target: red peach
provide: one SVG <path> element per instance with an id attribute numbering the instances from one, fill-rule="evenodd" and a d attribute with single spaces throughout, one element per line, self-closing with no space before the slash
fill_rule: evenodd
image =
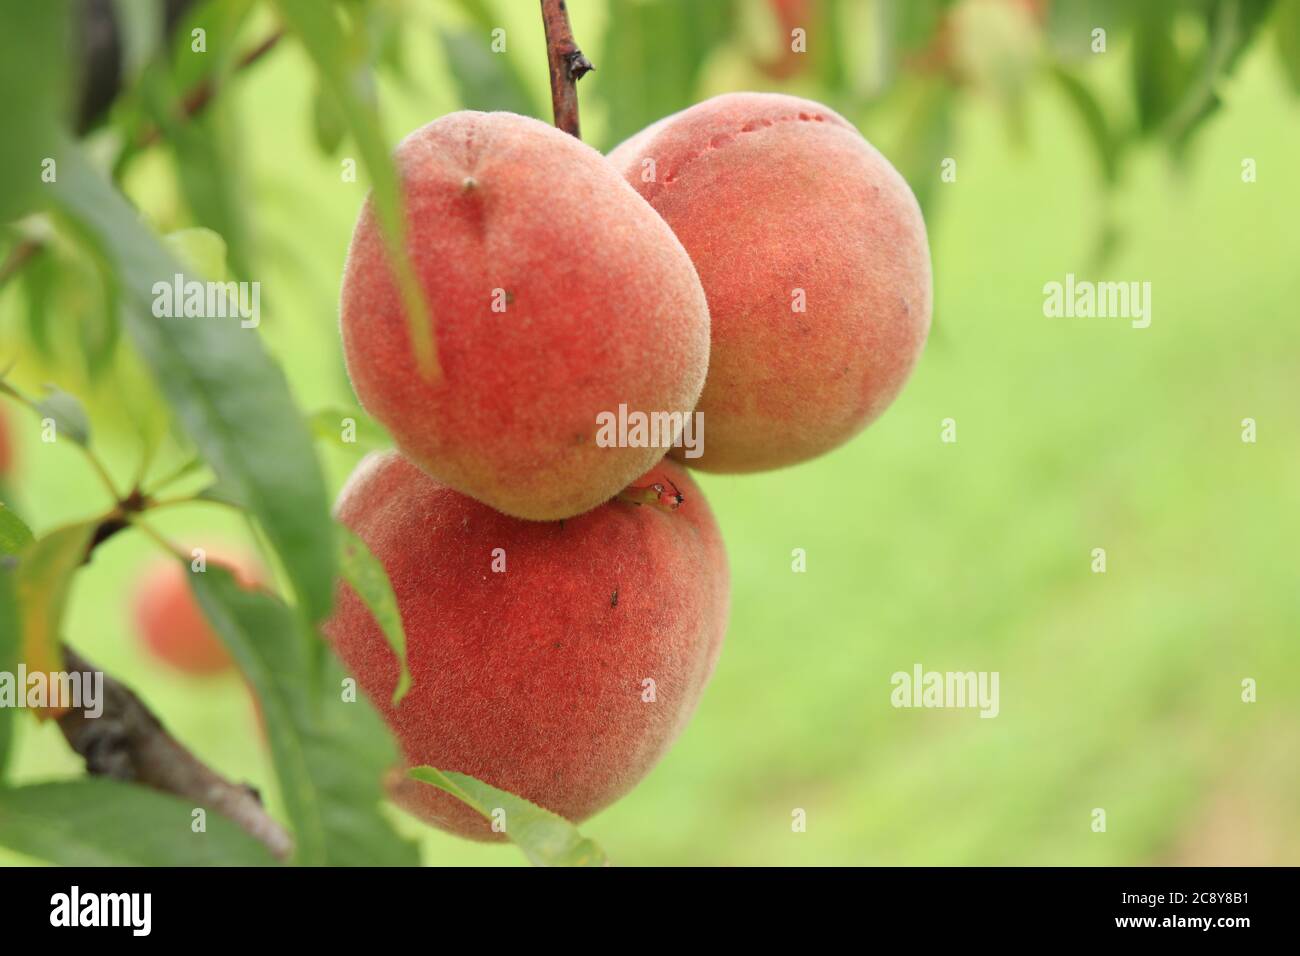
<path id="1" fill-rule="evenodd" d="M 436 482 L 398 453 L 389 453 L 365 459 L 341 493 L 337 516 L 366 542 L 390 576 L 404 625 L 412 687 L 396 708 L 390 703 L 399 675 L 398 661 L 368 610 L 348 586 L 340 586 L 338 608 L 325 629 L 337 652 L 394 731 L 408 765 L 428 765 L 469 774 L 577 822 L 631 790 L 664 753 L 692 714 L 721 650 L 728 607 L 728 570 L 720 534 L 704 497 L 683 468 L 665 459 L 618 498 L 576 518 L 552 523 L 527 522 L 504 515 Z M 499 839 L 482 817 L 454 798 L 425 784 L 398 778 L 392 796 L 407 811 L 445 830 L 475 839 Z"/>
<path id="2" fill-rule="evenodd" d="M 708 364 L 708 309 L 691 261 L 671 231 L 595 150 L 538 120 L 507 113 L 459 112 L 415 130 L 398 147 L 395 158 L 406 202 L 408 251 L 429 307 L 441 377 L 430 381 L 418 371 L 406 318 L 375 215 L 368 201 L 356 226 L 345 269 L 341 301 L 341 327 L 348 370 L 360 401 L 391 433 L 402 451 L 438 480 L 509 515 L 540 520 L 569 517 L 602 504 L 663 456 L 665 448 L 598 446 L 598 416 L 618 410 L 689 413 L 698 398 Z"/>
<path id="3" fill-rule="evenodd" d="M 693 260 L 708 298 L 712 331 L 711 365 L 699 406 L 707 429 L 702 456 L 691 465 L 712 471 L 743 472 L 780 467 L 813 458 L 844 443 L 878 417 L 901 390 L 924 345 L 931 319 L 931 267 L 923 217 L 911 190 L 891 164 L 842 117 L 819 103 L 784 95 L 743 93 L 719 96 L 657 122 L 615 149 L 608 158 L 674 229 Z"/>
<path id="4" fill-rule="evenodd" d="M 149 653 L 176 670 L 193 675 L 206 675 L 224 672 L 234 665 L 226 646 L 208 623 L 190 589 L 187 576 L 191 571 L 177 560 L 160 560 L 147 569 L 136 589 L 134 601 L 134 616 L 138 632 Z M 230 570 L 242 586 L 252 588 L 262 580 L 263 574 L 255 562 L 243 557 L 215 557 L 209 554 L 208 562 Z"/>

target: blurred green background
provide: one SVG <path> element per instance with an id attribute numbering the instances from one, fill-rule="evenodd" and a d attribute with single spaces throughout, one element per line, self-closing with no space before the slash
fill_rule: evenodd
<path id="1" fill-rule="evenodd" d="M 886 416 L 846 447 L 801 467 L 748 477 L 702 476 L 729 548 L 733 587 L 730 632 L 714 679 L 685 735 L 640 787 L 582 827 L 620 864 L 1268 864 L 1300 862 L 1300 600 L 1295 546 L 1300 537 L 1300 337 L 1297 333 L 1300 115 L 1295 85 L 1300 4 L 1144 4 L 1003 2 L 937 3 L 569 0 L 576 39 L 598 68 L 579 84 L 584 139 L 604 150 L 657 117 L 719 92 L 763 88 L 806 95 L 839 109 L 904 172 L 925 205 L 935 270 L 934 332 L 910 384 Z M 122 186 L 161 233 L 200 224 L 221 232 L 264 289 L 261 333 L 306 411 L 351 404 L 337 336 L 337 297 L 344 252 L 367 184 L 340 181 L 340 162 L 353 153 L 317 100 L 314 68 L 291 38 L 229 82 L 204 116 L 203 133 L 221 148 L 222 223 L 191 196 L 167 147 L 150 148 L 128 166 Z M 388 141 L 463 105 L 519 109 L 550 119 L 545 51 L 535 2 L 372 3 L 383 48 L 375 91 Z M 129 618 L 131 587 L 155 549 L 144 536 L 123 533 L 104 545 L 77 580 L 65 633 L 86 655 L 137 689 L 180 739 L 223 773 L 276 796 L 248 694 L 239 678 L 181 679 L 144 656 Z M 0 357 L 24 386 L 53 380 L 85 400 L 112 471 L 125 485 L 139 460 L 136 376 L 86 371 L 86 345 L 64 329 L 41 349 L 31 316 L 34 282 L 10 281 L 0 293 Z M 13 501 L 38 533 L 110 504 L 68 443 L 41 444 L 35 420 L 12 404 L 2 409 L 18 445 Z M 1001 714 L 891 708 L 890 675 L 920 663 L 928 670 L 1000 672 Z M 1043 285 L 1066 277 L 1152 283 L 1152 324 L 1043 316 Z M 82 773 L 55 727 L 21 720 L 12 777 L 26 782 Z M 393 813 L 429 864 L 520 865 L 517 849 L 465 843 Z M 217 507 L 193 506 L 158 514 L 155 525 L 175 540 L 252 545 L 245 526 Z M 41 308 L 51 315 L 92 314 L 94 286 L 57 280 Z M 239 33 L 244 48 L 276 28 L 273 13 L 260 9 Z M 333 491 L 358 456 L 323 447 Z M 785 55 L 790 25 L 806 27 L 808 54 Z M 1258 19 L 1235 46 L 1216 31 Z M 490 54 L 491 28 L 505 28 L 506 55 Z M 1107 28 L 1106 52 L 1090 51 L 1092 28 Z M 1107 573 L 1091 572 L 1093 548 L 1107 549 Z M 791 832 L 792 809 L 807 810 L 807 832 Z M 1258 702 L 1241 702 L 1244 678 L 1258 682 Z M 1242 442 L 1242 419 L 1257 421 L 1258 442 Z M 956 182 L 939 179 L 942 159 L 956 159 Z M 793 548 L 807 550 L 807 572 L 792 572 Z M 1092 809 L 1106 810 L 1107 832 L 1092 832 Z M 941 423 L 956 420 L 957 442 L 941 442 Z M 1243 159 L 1255 161 L 1257 181 L 1243 182 Z"/>

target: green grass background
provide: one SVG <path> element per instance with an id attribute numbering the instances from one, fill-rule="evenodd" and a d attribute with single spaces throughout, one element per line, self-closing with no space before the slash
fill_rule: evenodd
<path id="1" fill-rule="evenodd" d="M 1046 86 L 1030 93 L 1026 142 L 1015 145 L 995 104 L 964 96 L 957 106 L 957 183 L 941 184 L 930 224 L 935 280 L 934 332 L 912 381 L 886 416 L 846 447 L 804 466 L 756 476 L 702 478 L 728 544 L 732 576 L 732 618 L 720 665 L 694 720 L 662 763 L 629 796 L 582 827 L 620 864 L 1203 864 L 1300 862 L 1300 603 L 1296 551 L 1300 535 L 1300 337 L 1297 333 L 1300 119 L 1271 50 L 1254 48 L 1225 92 L 1226 108 L 1203 132 L 1188 170 L 1178 171 L 1154 148 L 1138 154 L 1114 203 L 1126 239 L 1104 274 L 1088 271 L 1104 201 L 1083 131 Z M 263 333 L 308 411 L 348 398 L 337 336 L 338 274 L 365 184 L 340 183 L 337 158 L 320 157 L 311 140 L 309 66 L 289 43 L 232 87 L 250 172 L 245 197 L 262 245 Z M 240 679 L 178 679 L 141 654 L 128 614 L 130 587 L 154 549 L 141 535 L 122 534 L 103 547 L 76 583 L 66 634 L 84 653 L 138 689 L 180 739 L 224 773 L 275 794 L 271 769 Z M 39 443 L 35 422 L 8 408 L 22 444 L 17 506 L 39 532 L 108 505 L 74 448 Z M 971 711 L 892 709 L 890 675 L 920 662 L 926 669 L 1001 672 L 1001 715 L 988 721 Z M 1065 276 L 1152 282 L 1153 324 L 1139 331 L 1120 319 L 1045 319 L 1042 286 Z M 418 59 L 414 89 L 381 86 L 386 128 L 396 138 L 458 105 L 432 44 Z M 22 718 L 14 774 L 25 782 L 81 772 L 55 729 Z M 516 849 L 461 842 L 393 812 L 430 864 L 520 864 Z M 157 527 L 184 541 L 247 541 L 244 530 L 217 508 L 197 506 L 158 516 Z M 177 228 L 175 189 L 165 160 L 156 157 L 135 168 L 130 191 L 160 226 Z M 523 69 L 544 89 L 544 57 L 528 4 L 509 14 Z M 127 430 L 107 428 L 96 439 L 123 484 L 139 455 Z M 573 2 L 585 49 L 599 60 L 601 4 Z M 15 330 L 19 305 L 10 292 L 0 301 L 0 330 Z M 113 416 L 113 387 L 88 400 L 93 417 Z M 326 453 L 333 488 L 347 475 L 349 457 Z M 589 138 L 600 143 L 602 118 L 597 109 L 583 115 Z M 1258 183 L 1240 181 L 1242 157 L 1258 161 Z M 1107 549 L 1107 573 L 1091 573 L 1091 550 Z M 1240 441 L 1244 417 L 1258 421 L 1258 443 Z M 1258 681 L 1258 703 L 1241 702 L 1242 679 Z M 728 70 L 717 69 L 705 93 L 729 89 Z M 940 442 L 942 419 L 956 419 L 958 442 Z M 791 572 L 791 549 L 807 550 L 807 573 Z M 792 809 L 807 810 L 807 833 L 791 832 Z M 1107 833 L 1092 832 L 1092 808 L 1107 811 Z"/>

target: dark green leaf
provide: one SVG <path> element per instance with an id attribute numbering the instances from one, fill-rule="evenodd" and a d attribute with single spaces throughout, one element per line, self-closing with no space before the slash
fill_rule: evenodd
<path id="1" fill-rule="evenodd" d="M 1132 57 L 1133 78 L 1139 128 L 1144 135 L 1154 132 L 1171 116 L 1188 87 L 1193 71 L 1193 64 L 1179 52 L 1173 37 L 1175 23 L 1173 18 L 1149 8 L 1139 20 L 1134 33 L 1134 49 Z"/>
<path id="2" fill-rule="evenodd" d="M 380 812 L 383 775 L 398 761 L 395 747 L 383 724 L 362 693 L 351 703 L 342 698 L 342 671 L 330 655 L 323 656 L 320 681 L 312 681 L 309 648 L 289 610 L 271 594 L 240 588 L 231 574 L 213 564 L 204 573 L 188 576 L 203 611 L 258 694 L 281 790 L 295 833 L 295 861 L 304 865 L 413 865 L 419 861 L 415 847 L 397 836 Z"/>
<path id="3" fill-rule="evenodd" d="M 287 567 L 305 614 L 314 622 L 326 617 L 332 604 L 334 573 L 333 530 L 325 487 L 308 432 L 295 406 L 282 371 L 266 354 L 255 330 L 242 328 L 240 318 L 156 318 L 152 311 L 155 283 L 170 283 L 183 268 L 139 221 L 126 202 L 87 165 L 76 146 L 66 146 L 61 163 L 65 171 L 55 195 L 57 203 L 87 231 L 113 263 L 124 289 L 124 315 L 129 333 L 185 429 L 219 477 L 246 501 Z"/>
<path id="4" fill-rule="evenodd" d="M 1112 132 L 1100 103 L 1092 92 L 1074 73 L 1062 66 L 1055 66 L 1051 71 L 1052 76 L 1057 80 L 1080 119 L 1096 154 L 1104 179 L 1112 185 L 1118 180 L 1119 166 L 1119 147 L 1116 137 Z"/>
<path id="5" fill-rule="evenodd" d="M 0 844 L 37 859 L 64 866 L 262 866 L 275 864 L 267 849 L 235 824 L 215 812 L 206 812 L 205 832 L 193 832 L 193 805 L 172 795 L 104 778 L 31 785 L 0 791 Z"/>
<path id="6" fill-rule="evenodd" d="M 501 811 L 496 818 L 503 820 L 506 834 L 535 866 L 609 866 L 608 858 L 598 844 L 582 835 L 571 822 L 522 798 L 484 783 L 469 775 L 423 766 L 410 769 L 409 777 L 443 790 L 470 806 L 491 822 L 494 818 L 494 811 Z"/>
<path id="7" fill-rule="evenodd" d="M 384 567 L 370 551 L 364 541 L 345 526 L 339 525 L 341 545 L 340 567 L 344 578 L 369 609 L 397 657 L 400 665 L 399 680 L 391 701 L 395 707 L 409 690 L 411 679 L 407 665 L 405 636 L 401 617 L 396 598 Z"/>

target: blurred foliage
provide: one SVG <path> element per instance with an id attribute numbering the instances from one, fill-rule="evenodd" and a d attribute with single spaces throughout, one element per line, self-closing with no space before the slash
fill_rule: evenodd
<path id="1" fill-rule="evenodd" d="M 155 492 L 180 481 L 196 499 L 235 506 L 234 526 L 262 545 L 281 574 L 277 593 L 247 594 L 218 574 L 193 583 L 200 600 L 252 683 L 266 719 L 280 808 L 294 827 L 300 863 L 410 863 L 414 850 L 380 809 L 379 775 L 393 756 L 392 741 L 364 703 L 362 720 L 340 718 L 335 686 L 340 678 L 314 633 L 330 606 L 337 571 L 362 585 L 396 648 L 403 644 L 390 593 L 329 517 L 326 478 L 387 437 L 349 402 L 330 315 L 338 274 L 317 270 L 317 246 L 298 230 L 320 204 L 353 217 L 361 194 L 321 193 L 353 168 L 395 245 L 403 232 L 397 180 L 388 156 L 399 134 L 391 116 L 431 118 L 455 108 L 511 110 L 549 120 L 549 93 L 536 3 L 502 0 L 53 0 L 6 4 L 0 14 L 0 85 L 12 92 L 0 117 L 0 374 L 65 435 L 134 476 L 129 489 Z M 635 0 L 570 0 L 575 35 L 597 67 L 579 86 L 584 128 L 593 144 L 606 150 L 650 123 L 722 90 L 776 90 L 822 100 L 865 130 L 913 186 L 934 236 L 943 223 L 941 165 L 968 149 L 971 115 L 995 117 L 1013 150 L 1031 149 L 1035 97 L 1050 96 L 1090 148 L 1097 189 L 1093 267 L 1115 260 L 1134 226 L 1121 212 L 1134 171 L 1151 154 L 1190 176 L 1200 141 L 1223 112 L 1241 65 L 1260 47 L 1296 99 L 1300 94 L 1300 0 Z M 63 862 L 256 862 L 260 852 L 232 827 L 215 826 L 192 857 L 134 833 L 139 820 L 175 812 L 166 797 L 90 780 L 0 790 L 0 840 L 24 853 Z M 0 509 L 0 671 L 21 653 L 13 635 L 24 633 L 54 654 L 70 582 L 96 521 L 105 483 L 93 475 L 56 504 L 47 488 L 21 488 L 43 518 L 27 541 L 18 500 Z M 154 282 L 173 276 L 252 280 L 296 271 L 316 300 L 268 292 L 265 327 L 249 332 L 234 321 L 159 322 L 151 312 Z M 279 116 L 286 143 L 299 121 L 320 157 L 268 143 L 263 115 Z M 428 335 L 409 265 L 399 259 L 415 331 Z M 16 721 L 0 709 L 0 774 L 4 774 Z M 585 858 L 589 841 L 542 828 L 543 837 Z M 907 790 L 872 791 L 901 816 Z M 355 418 L 360 441 L 339 441 L 339 422 Z M 428 768 L 437 785 L 456 790 L 454 776 Z M 287 92 L 256 78 L 260 70 L 286 81 Z M 69 825 L 61 838 L 46 824 L 57 817 Z M 755 558 L 739 556 L 739 581 Z M 755 772 L 755 794 L 771 786 Z"/>

